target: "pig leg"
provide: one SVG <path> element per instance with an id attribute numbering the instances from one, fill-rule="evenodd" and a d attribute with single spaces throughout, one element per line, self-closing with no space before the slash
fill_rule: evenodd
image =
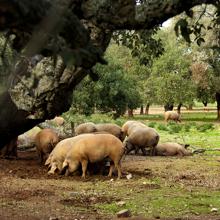
<path id="1" fill-rule="evenodd" d="M 143 155 L 144 156 L 148 155 L 147 154 L 146 149 L 144 147 L 140 147 Z"/>
<path id="2" fill-rule="evenodd" d="M 113 172 L 114 164 L 111 160 L 110 163 L 110 167 L 108 177 L 111 177 Z"/>
<path id="3" fill-rule="evenodd" d="M 88 164 L 88 161 L 86 160 L 84 160 L 81 162 L 82 166 L 82 178 L 84 178 L 85 180 L 86 176 L 86 172 Z"/>
<path id="4" fill-rule="evenodd" d="M 116 179 L 120 179 L 122 174 L 121 171 L 121 167 L 120 163 L 117 162 L 116 161 L 115 166 L 118 172 L 118 178 Z"/>

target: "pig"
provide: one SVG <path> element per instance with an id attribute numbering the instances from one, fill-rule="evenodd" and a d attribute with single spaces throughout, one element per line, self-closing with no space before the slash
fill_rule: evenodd
<path id="1" fill-rule="evenodd" d="M 121 166 L 120 162 L 122 157 L 124 153 L 124 147 L 122 143 L 118 138 L 111 134 L 95 134 L 97 135 L 90 136 L 82 139 L 78 141 L 75 145 L 68 153 L 63 163 L 63 169 L 66 169 L 66 175 L 68 175 L 73 172 L 76 171 L 80 164 L 81 164 L 82 168 L 82 177 L 84 178 L 86 177 L 86 173 L 88 162 L 93 163 L 103 160 L 107 157 L 111 158 L 111 163 L 108 175 L 110 177 L 112 176 L 113 168 L 112 160 L 118 172 L 118 180 L 121 176 Z"/>
<path id="2" fill-rule="evenodd" d="M 104 124 L 104 123 L 102 124 L 97 124 L 95 125 L 97 132 L 103 132 L 103 131 L 111 134 L 115 136 L 121 140 L 122 141 L 124 140 L 125 136 L 120 126 L 116 125 L 117 124 L 108 123 Z"/>
<path id="3" fill-rule="evenodd" d="M 75 128 L 75 135 L 77 135 L 87 133 L 92 133 L 97 131 L 95 124 L 91 122 L 85 122 L 87 123 L 83 123 L 79 125 Z"/>
<path id="4" fill-rule="evenodd" d="M 62 126 L 65 122 L 64 118 L 60 116 L 56 116 L 55 118 L 51 120 L 51 121 L 57 125 L 58 126 Z"/>
<path id="5" fill-rule="evenodd" d="M 40 128 L 36 126 L 34 127 L 28 131 L 18 136 L 18 142 L 17 142 L 19 147 L 27 146 L 31 147 L 29 146 L 34 146 L 35 144 L 35 139 L 36 135 L 43 129 L 40 129 Z"/>
<path id="6" fill-rule="evenodd" d="M 187 156 L 192 155 L 192 153 L 186 150 L 186 148 L 182 145 L 177 143 L 171 142 L 167 142 L 165 143 L 161 143 L 159 144 L 155 147 L 156 155 L 161 156 Z"/>
<path id="7" fill-rule="evenodd" d="M 0 150 L 0 157 L 5 158 L 17 158 L 17 143 L 18 137 L 16 137 L 14 138 Z"/>
<path id="8" fill-rule="evenodd" d="M 127 154 L 133 150 L 137 151 L 136 152 L 140 149 L 142 150 L 143 155 L 146 155 L 146 151 L 145 148 L 150 148 L 151 150 L 151 155 L 155 154 L 154 153 L 155 147 L 158 143 L 159 139 L 159 135 L 156 131 L 155 129 L 146 126 L 144 127 L 136 127 L 133 131 L 127 138 L 125 142 L 125 153 Z"/>
<path id="9" fill-rule="evenodd" d="M 122 131 L 126 137 L 128 134 L 128 132 L 129 128 L 130 128 L 135 125 L 146 126 L 144 124 L 138 121 L 134 121 L 130 120 L 131 121 L 127 121 L 127 122 L 123 124 L 122 129 Z"/>
<path id="10" fill-rule="evenodd" d="M 63 163 L 67 154 L 70 149 L 74 147 L 77 141 L 81 140 L 81 139 L 95 134 L 82 134 L 77 136 L 69 138 L 63 140 L 58 143 L 50 154 L 48 158 L 45 163 L 46 166 L 49 166 L 50 170 L 49 169 L 48 174 L 54 174 L 57 170 L 61 175 L 62 167 Z"/>
<path id="11" fill-rule="evenodd" d="M 180 116 L 181 115 L 176 112 L 172 111 L 166 111 L 164 114 L 165 121 L 168 122 L 170 120 L 174 120 L 172 121 L 179 122 L 177 121 L 181 122 Z"/>
<path id="12" fill-rule="evenodd" d="M 57 134 L 52 129 L 46 128 L 44 129 L 43 129 L 36 135 L 35 140 L 36 150 L 40 160 L 40 163 L 44 163 L 42 162 L 48 157 L 50 153 L 58 142 L 59 142 L 59 138 Z"/>

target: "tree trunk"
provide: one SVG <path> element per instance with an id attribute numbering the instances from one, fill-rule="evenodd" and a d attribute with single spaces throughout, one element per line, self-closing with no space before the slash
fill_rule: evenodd
<path id="1" fill-rule="evenodd" d="M 133 109 L 128 109 L 128 117 L 134 117 L 133 113 Z"/>
<path id="2" fill-rule="evenodd" d="M 217 109 L 217 120 L 220 120 L 220 92 L 217 92 L 216 95 Z"/>
<path id="3" fill-rule="evenodd" d="M 207 107 L 208 102 L 206 101 L 204 101 L 202 102 L 205 107 Z"/>
<path id="4" fill-rule="evenodd" d="M 164 108 L 166 112 L 167 111 L 172 111 L 174 106 L 172 103 L 169 103 L 165 104 Z"/>
<path id="5" fill-rule="evenodd" d="M 145 108 L 145 115 L 149 115 L 149 110 L 150 104 L 147 104 Z"/>
<path id="6" fill-rule="evenodd" d="M 179 103 L 177 109 L 177 113 L 180 114 L 181 112 L 182 103 Z"/>
<path id="7" fill-rule="evenodd" d="M 209 0 L 186 0 L 168 1 L 157 0 L 138 5 L 133 1 L 129 0 L 123 1 L 102 1 L 93 7 L 94 2 L 90 0 L 86 1 L 73 1 L 69 0 L 63 1 L 42 0 L 36 1 L 22 0 L 16 1 L 9 0 L 5 1 L 0 1 L 0 31 L 8 31 L 8 36 L 13 35 L 12 44 L 13 49 L 21 53 L 20 59 L 10 77 L 9 89 L 0 95 L 0 149 L 20 134 L 30 129 L 37 124 L 43 121 L 54 117 L 69 109 L 71 102 L 72 90 L 88 73 L 93 66 L 98 62 L 105 63 L 102 56 L 110 41 L 111 37 L 113 31 L 119 29 L 141 29 L 145 28 L 149 29 L 161 23 L 169 18 L 189 9 L 194 6 L 203 3 L 214 3 L 217 1 Z M 45 56 L 54 56 L 54 60 L 47 58 L 42 59 L 35 69 L 34 74 L 30 69 L 29 61 L 33 57 L 38 54 Z"/>
<path id="8" fill-rule="evenodd" d="M 141 105 L 140 110 L 140 115 L 143 115 L 144 113 L 144 107 L 145 106 Z"/>

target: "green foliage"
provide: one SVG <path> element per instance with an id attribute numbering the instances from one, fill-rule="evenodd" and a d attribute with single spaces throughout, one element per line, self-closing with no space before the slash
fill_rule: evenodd
<path id="1" fill-rule="evenodd" d="M 192 103 L 195 96 L 195 87 L 191 79 L 189 68 L 191 62 L 191 58 L 189 54 L 189 47 L 182 42 L 177 40 L 171 30 L 167 29 L 168 30 L 162 30 L 158 33 L 158 37 L 162 39 L 165 46 L 165 52 L 158 59 L 154 61 L 152 68 L 152 73 L 148 81 L 147 87 L 149 91 L 148 94 L 154 95 L 150 97 L 154 97 L 153 103 L 162 104 L 172 103 L 177 105 L 180 103 L 184 104 Z"/>
<path id="2" fill-rule="evenodd" d="M 96 65 L 94 69 L 95 72 L 98 76 L 99 80 L 96 82 L 91 81 L 89 77 L 85 78 L 73 93 L 73 109 L 77 112 L 81 114 L 90 115 L 96 111 L 94 110 L 104 113 L 111 113 L 116 118 L 124 114 L 127 108 L 134 109 L 140 106 L 142 101 L 138 86 L 138 84 L 136 76 L 132 74 L 136 69 L 136 61 L 131 60 L 131 56 L 128 51 L 121 47 L 120 48 L 113 44 L 109 49 L 106 54 L 106 59 L 108 60 L 109 64 L 105 66 L 100 65 Z M 115 54 L 116 50 L 118 53 Z M 125 63 L 125 58 L 127 60 Z"/>
<path id="3" fill-rule="evenodd" d="M 160 56 L 163 52 L 164 51 L 162 43 L 160 39 L 155 39 L 154 36 L 158 30 L 158 26 L 153 29 L 149 30 L 127 31 L 129 30 L 118 31 L 114 32 L 113 37 L 114 40 L 120 45 L 122 45 L 128 47 L 131 51 L 131 53 L 133 57 L 137 57 L 141 65 L 151 66 L 153 62 L 153 59 Z"/>
<path id="4" fill-rule="evenodd" d="M 167 131 L 170 129 L 165 125 L 163 124 L 158 124 L 157 128 L 160 130 Z"/>
<path id="5" fill-rule="evenodd" d="M 214 129 L 214 125 L 211 123 L 205 123 L 207 124 L 197 125 L 196 127 L 198 131 L 203 132 L 207 131 L 208 130 L 213 130 Z"/>
<path id="6" fill-rule="evenodd" d="M 155 128 L 157 124 L 156 122 L 149 122 L 148 125 L 150 127 Z"/>
<path id="7" fill-rule="evenodd" d="M 174 123 L 169 122 L 168 126 L 169 128 L 169 133 L 172 133 L 170 134 L 174 133 L 178 133 L 182 130 L 182 126 L 180 124 Z"/>

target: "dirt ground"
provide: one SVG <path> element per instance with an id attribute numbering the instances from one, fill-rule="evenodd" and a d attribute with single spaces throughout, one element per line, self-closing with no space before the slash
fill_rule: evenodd
<path id="1" fill-rule="evenodd" d="M 1 182 L 0 191 L 0 220 L 20 220 L 35 220 L 76 219 L 113 219 L 115 215 L 107 215 L 101 212 L 97 208 L 96 204 L 117 202 L 121 200 L 114 193 L 111 197 L 105 193 L 109 189 L 104 189 L 96 193 L 94 189 L 96 185 L 103 184 L 112 180 L 105 176 L 97 175 L 88 177 L 84 181 L 80 176 L 68 177 L 56 175 L 52 176 L 48 176 L 46 167 L 40 166 L 37 159 L 36 151 L 18 151 L 18 160 L 12 160 L 0 159 L 0 178 Z M 131 155 L 126 157 L 123 163 L 123 171 L 132 173 L 132 180 L 128 180 L 125 176 L 117 182 L 116 177 L 114 177 L 114 183 L 123 186 L 135 189 L 136 183 L 135 181 L 144 177 L 151 178 L 158 175 L 162 178 L 166 178 L 173 182 L 178 181 L 189 186 L 198 186 L 206 184 L 209 187 L 219 187 L 220 183 L 220 176 L 216 177 L 214 182 L 204 168 L 198 165 L 197 169 L 201 169 L 201 172 L 194 172 L 194 165 L 198 164 L 197 161 L 205 159 L 199 157 L 195 159 L 189 159 L 187 166 L 193 168 L 183 172 L 181 168 L 181 159 L 173 158 L 162 158 L 160 157 L 148 158 L 141 156 L 133 156 Z M 187 219 L 193 220 L 206 219 L 215 220 L 220 219 L 220 216 L 211 215 L 193 216 L 185 218 L 175 218 L 176 220 Z M 177 161 L 175 169 L 170 169 L 175 159 Z M 157 184 L 151 184 L 150 187 L 157 188 Z M 140 188 L 137 190 L 146 190 Z"/>

